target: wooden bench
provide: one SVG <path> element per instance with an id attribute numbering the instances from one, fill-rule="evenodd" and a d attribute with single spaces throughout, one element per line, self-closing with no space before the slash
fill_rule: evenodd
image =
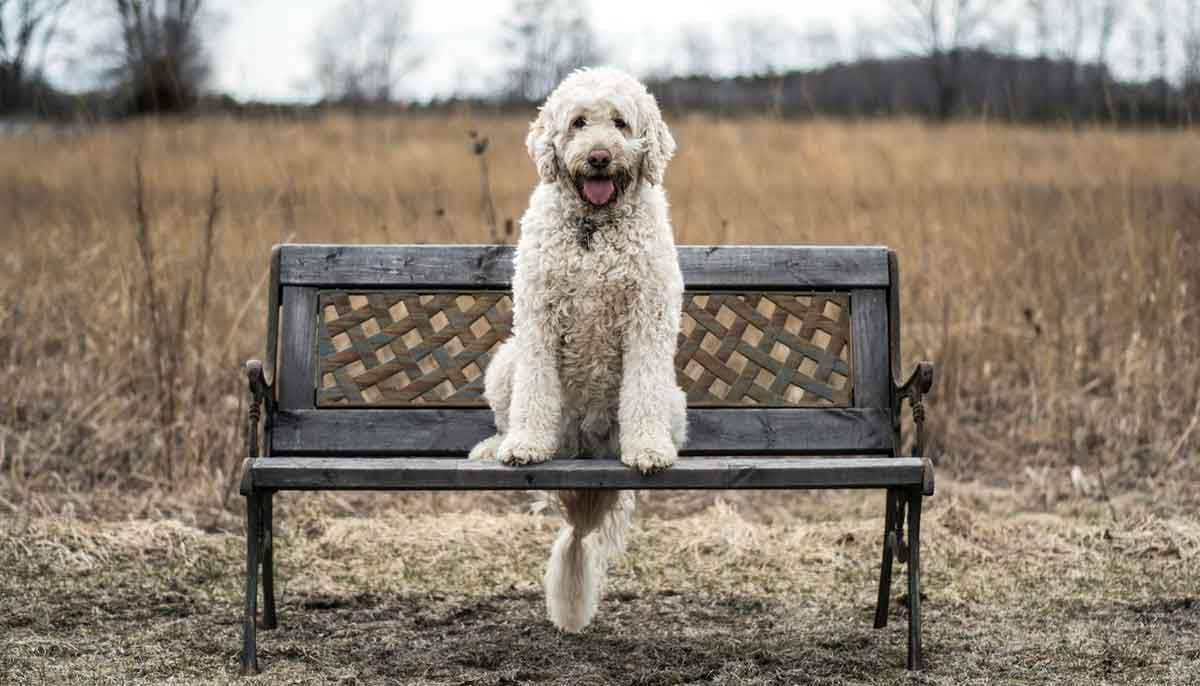
<path id="1" fill-rule="evenodd" d="M 562 459 L 535 466 L 513 467 L 464 459 L 472 445 L 494 432 L 492 413 L 480 395 L 490 352 L 510 333 L 513 248 L 506 246 L 376 246 L 282 245 L 272 250 L 266 362 L 248 361 L 250 408 L 241 490 L 247 501 L 247 564 L 242 672 L 256 674 L 256 622 L 260 564 L 263 584 L 262 629 L 277 627 L 273 580 L 273 493 L 282 490 L 365 489 L 375 490 L 879 488 L 887 491 L 875 627 L 886 625 L 893 558 L 908 565 L 908 669 L 921 669 L 919 538 L 922 497 L 933 494 L 933 467 L 921 454 L 924 439 L 922 397 L 931 387 L 932 367 L 926 362 L 900 384 L 897 255 L 880 247 L 679 247 L 686 290 L 676 363 L 678 381 L 689 395 L 689 442 L 674 468 L 646 478 L 615 460 Z M 916 421 L 913 456 L 900 457 L 900 409 L 907 398 Z"/>

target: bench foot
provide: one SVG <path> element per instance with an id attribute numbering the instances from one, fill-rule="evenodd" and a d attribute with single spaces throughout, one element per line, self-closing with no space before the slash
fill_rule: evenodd
<path id="1" fill-rule="evenodd" d="M 919 489 L 914 489 L 909 492 L 908 523 L 908 599 L 909 619 L 907 669 L 919 672 L 923 667 L 921 640 L 921 593 L 920 570 L 920 522 L 923 497 Z"/>
<path id="2" fill-rule="evenodd" d="M 257 582 L 259 559 L 259 541 L 260 521 L 262 512 L 260 495 L 253 491 L 246 495 L 246 579 L 243 633 L 243 649 L 241 659 L 241 675 L 246 676 L 259 674 L 256 645 Z"/>

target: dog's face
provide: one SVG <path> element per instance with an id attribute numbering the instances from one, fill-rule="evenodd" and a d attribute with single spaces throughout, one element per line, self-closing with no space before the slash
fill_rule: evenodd
<path id="1" fill-rule="evenodd" d="M 626 192 L 636 173 L 636 168 L 640 155 L 640 146 L 633 141 L 630 113 L 622 111 L 615 103 L 602 100 L 573 106 L 566 111 L 567 126 L 560 138 L 561 153 L 559 165 L 565 172 L 567 180 L 589 207 L 598 208 L 614 205 Z"/>
<path id="2" fill-rule="evenodd" d="M 636 184 L 661 185 L 666 164 L 674 153 L 675 143 L 662 119 L 655 98 L 633 77 L 613 69 L 590 69 L 574 72 L 550 95 L 530 129 L 526 144 L 544 183 L 557 183 L 577 196 L 585 210 L 596 211 L 620 205 Z"/>

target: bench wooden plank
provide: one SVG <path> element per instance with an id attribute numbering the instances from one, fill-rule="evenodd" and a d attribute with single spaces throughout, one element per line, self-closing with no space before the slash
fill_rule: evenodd
<path id="1" fill-rule="evenodd" d="M 258 458 L 249 466 L 254 489 L 302 490 L 351 489 L 384 490 L 549 490 L 575 488 L 654 489 L 882 488 L 922 486 L 931 467 L 920 458 L 869 457 L 789 457 L 684 457 L 668 470 L 646 477 L 613 459 L 560 459 L 538 465 L 511 467 L 494 462 L 449 458 Z"/>
<path id="2" fill-rule="evenodd" d="M 282 322 L 282 337 L 280 362 L 281 368 L 278 376 L 280 408 L 285 409 L 311 408 L 315 406 L 317 343 L 316 326 L 317 289 L 308 287 L 283 289 Z"/>
<path id="3" fill-rule="evenodd" d="M 392 245 L 284 245 L 280 247 L 280 281 L 285 286 L 507 289 L 511 288 L 513 246 L 445 245 L 406 246 Z M 687 288 L 824 288 L 885 287 L 890 283 L 887 248 L 851 246 L 679 246 L 678 251 L 681 268 Z"/>
<path id="4" fill-rule="evenodd" d="M 477 442 L 495 433 L 492 412 L 487 408 L 463 409 L 443 408 L 439 409 L 340 409 L 280 411 L 276 416 L 272 438 L 272 454 L 359 455 L 465 455 Z M 892 448 L 890 412 L 881 408 L 824 408 L 766 409 L 740 408 L 699 408 L 689 410 L 689 437 L 683 454 L 773 454 L 890 453 Z"/>
<path id="5" fill-rule="evenodd" d="M 880 289 L 855 289 L 851 297 L 851 334 L 852 338 L 854 405 L 860 407 L 889 408 L 891 403 L 890 374 L 889 369 L 891 353 L 887 339 L 888 314 L 887 291 Z"/>

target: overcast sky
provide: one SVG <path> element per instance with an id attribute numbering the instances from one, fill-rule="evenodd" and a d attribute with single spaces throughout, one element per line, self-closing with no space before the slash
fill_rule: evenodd
<path id="1" fill-rule="evenodd" d="M 670 61 L 670 43 L 685 25 L 708 29 L 719 40 L 731 21 L 744 15 L 775 18 L 799 32 L 828 26 L 839 33 L 845 50 L 849 50 L 855 27 L 862 22 L 878 22 L 888 15 L 888 0 L 757 0 L 753 2 L 710 2 L 703 0 L 637 0 L 628 3 L 609 0 L 584 0 L 611 64 L 643 73 Z M 312 81 L 311 43 L 315 27 L 340 0 L 227 0 L 221 5 L 224 16 L 222 33 L 212 52 L 216 58 L 213 86 L 242 99 L 307 99 L 317 97 Z M 421 98 L 485 89 L 501 70 L 497 53 L 503 21 L 512 8 L 509 0 L 414 0 L 414 31 L 427 57 L 419 70 L 402 88 L 402 95 Z"/>

